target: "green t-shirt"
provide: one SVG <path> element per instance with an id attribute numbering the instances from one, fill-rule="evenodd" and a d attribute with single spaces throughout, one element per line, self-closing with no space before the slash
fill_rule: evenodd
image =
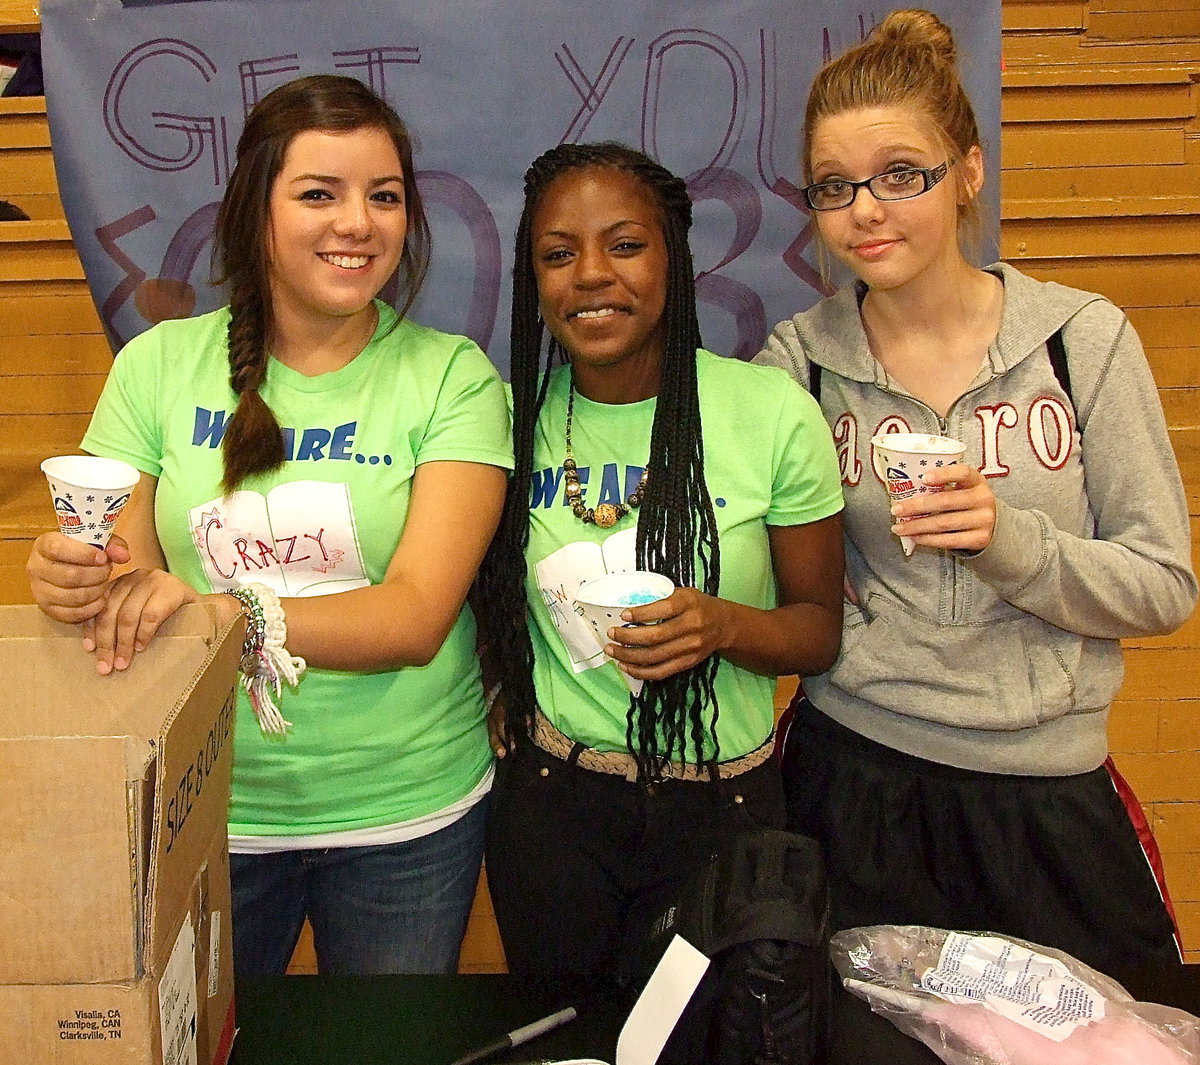
<path id="1" fill-rule="evenodd" d="M 700 350 L 697 363 L 706 481 L 717 519 L 721 561 L 721 597 L 767 610 L 778 604 L 766 526 L 807 524 L 841 511 L 840 477 L 830 432 L 816 402 L 782 371 L 745 364 Z M 527 588 L 539 705 L 556 727 L 580 743 L 602 750 L 626 750 L 626 714 L 630 695 L 614 664 L 605 659 L 572 600 L 579 583 L 609 569 L 633 569 L 636 511 L 609 531 L 581 523 L 566 504 L 562 468 L 569 375 L 566 367 L 556 370 L 535 430 Z M 636 487 L 647 461 L 656 399 L 623 405 L 596 404 L 576 394 L 571 440 L 588 506 L 625 500 Z M 722 661 L 716 678 L 721 759 L 735 758 L 759 746 L 773 727 L 774 680 Z"/>
<path id="2" fill-rule="evenodd" d="M 511 441 L 504 388 L 494 367 L 473 342 L 413 324 L 379 302 L 380 324 L 371 342 L 352 362 L 336 371 L 308 378 L 271 359 L 262 395 L 284 430 L 288 459 L 278 472 L 249 479 L 223 499 L 220 439 L 237 401 L 229 387 L 226 337 L 228 310 L 161 324 L 132 340 L 117 358 L 82 445 L 91 453 L 122 459 L 156 478 L 155 528 L 170 571 L 204 594 L 258 581 L 284 597 L 328 594 L 381 582 L 403 531 L 415 466 L 433 460 L 460 460 L 512 468 Z M 239 696 L 230 832 L 237 835 L 318 834 L 387 825 L 430 814 L 462 798 L 481 780 L 490 763 L 471 611 L 465 606 L 440 651 L 428 666 L 370 673 L 308 669 L 297 690 L 285 689 L 281 709 L 293 726 L 284 738 L 263 736 L 244 695 Z"/>

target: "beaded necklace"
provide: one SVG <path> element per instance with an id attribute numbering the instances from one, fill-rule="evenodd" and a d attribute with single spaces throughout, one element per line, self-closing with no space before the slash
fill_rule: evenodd
<path id="1" fill-rule="evenodd" d="M 563 464 L 566 497 L 574 515 L 585 524 L 595 524 L 601 528 L 609 528 L 642 504 L 647 480 L 647 471 L 644 471 L 637 487 L 624 503 L 602 503 L 593 508 L 586 506 L 584 488 L 579 480 L 573 452 L 571 436 L 575 391 L 572 379 L 569 392 L 565 433 L 565 456 Z"/>

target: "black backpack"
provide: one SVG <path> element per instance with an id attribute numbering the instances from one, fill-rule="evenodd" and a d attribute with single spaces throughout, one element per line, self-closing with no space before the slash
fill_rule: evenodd
<path id="1" fill-rule="evenodd" d="M 737 835 L 676 898 L 659 911 L 646 937 L 640 964 L 640 987 L 676 933 L 711 959 L 711 964 L 660 1055 L 659 1065 L 810 1065 L 823 1061 L 827 1044 L 831 978 L 828 950 L 830 931 L 826 875 L 818 844 L 807 836 L 763 828 Z"/>

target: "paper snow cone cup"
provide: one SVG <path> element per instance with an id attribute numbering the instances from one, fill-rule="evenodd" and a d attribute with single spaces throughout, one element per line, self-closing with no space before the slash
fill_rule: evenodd
<path id="1" fill-rule="evenodd" d="M 942 491 L 942 486 L 925 485 L 920 476 L 929 470 L 960 462 L 965 452 L 965 444 L 955 439 L 936 435 L 912 433 L 887 433 L 872 437 L 872 459 L 875 471 L 884 484 L 892 502 L 918 495 Z M 910 556 L 915 548 L 914 540 L 900 535 L 901 544 L 906 556 Z"/>
<path id="2" fill-rule="evenodd" d="M 630 571 L 610 574 L 582 583 L 574 595 L 576 603 L 602 645 L 609 643 L 608 630 L 614 627 L 636 627 L 620 619 L 622 612 L 630 607 L 657 601 L 672 595 L 675 585 L 669 577 L 649 571 Z M 643 684 L 642 680 L 631 677 L 617 666 L 619 674 L 634 695 L 639 694 Z"/>
<path id="3" fill-rule="evenodd" d="M 60 531 L 72 539 L 104 549 L 108 543 L 117 518 L 129 499 L 141 474 L 131 465 L 119 460 L 88 456 L 61 456 L 47 459 L 40 464 L 47 479 Z"/>

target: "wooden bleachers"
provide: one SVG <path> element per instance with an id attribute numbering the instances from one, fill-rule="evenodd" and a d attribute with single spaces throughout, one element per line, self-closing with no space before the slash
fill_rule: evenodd
<path id="1" fill-rule="evenodd" d="M 1194 562 L 1200 554 L 1200 1 L 1186 0 L 1012 0 L 1002 3 L 1004 72 L 1002 76 L 1002 255 L 1033 275 L 1103 293 L 1126 311 L 1141 337 L 1158 384 L 1173 447 L 1183 475 L 1191 516 Z M 1161 848 L 1189 959 L 1200 962 L 1200 680 L 1200 612 L 1178 632 L 1166 637 L 1126 641 L 1126 680 L 1110 719 L 1110 744 L 1119 767 L 1140 797 Z"/>
<path id="2" fill-rule="evenodd" d="M 48 526 L 48 498 L 37 467 L 48 454 L 75 452 L 111 362 L 111 354 L 85 284 L 83 271 L 73 246 L 56 186 L 44 98 L 0 98 L 0 197 L 20 207 L 32 220 L 0 223 L 0 602 L 28 602 L 24 565 L 31 539 Z M 0 5 L 0 30 L 7 29 L 11 3 Z"/>
<path id="3" fill-rule="evenodd" d="M 37 13 L 37 6 L 34 0 L 0 0 L 0 34 L 40 32 L 40 20 Z"/>

